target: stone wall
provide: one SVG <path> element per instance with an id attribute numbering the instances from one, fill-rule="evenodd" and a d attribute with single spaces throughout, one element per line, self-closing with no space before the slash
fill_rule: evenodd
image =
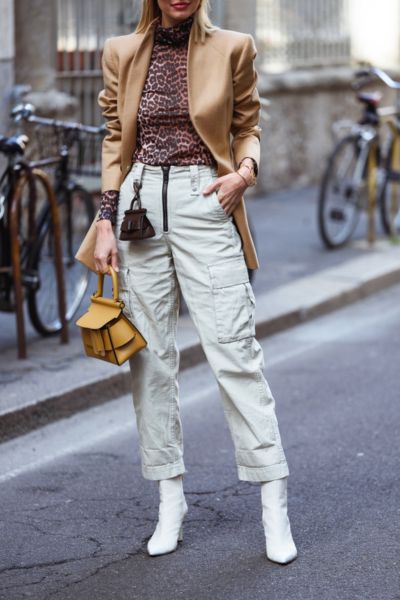
<path id="1" fill-rule="evenodd" d="M 331 134 L 331 124 L 338 119 L 359 119 L 361 112 L 361 104 L 355 99 L 355 95 L 350 86 L 352 79 L 353 69 L 344 67 L 291 72 L 283 75 L 260 74 L 258 88 L 261 96 L 269 100 L 271 104 L 267 107 L 268 121 L 261 120 L 261 165 L 257 190 L 265 192 L 286 188 L 303 186 L 318 183 L 326 163 L 326 159 L 333 147 L 333 138 Z M 380 89 L 383 94 L 383 105 L 392 105 L 394 101 L 394 93 L 378 83 L 369 89 Z"/>
<path id="2" fill-rule="evenodd" d="M 15 7 L 15 21 L 18 34 L 15 41 L 16 51 L 16 83 L 23 84 L 29 84 L 37 91 L 47 91 L 53 87 L 55 78 L 56 42 L 57 31 L 56 26 L 56 3 L 52 0 L 17 0 Z"/>
<path id="3" fill-rule="evenodd" d="M 50 117 L 64 118 L 75 117 L 76 112 L 77 100 L 63 93 L 56 90 L 57 10 L 57 3 L 53 0 L 17 0 L 15 7 L 15 26 L 18 33 L 15 42 L 15 80 L 17 84 L 30 85 L 33 93 L 27 95 L 25 100 L 33 103 L 37 113 Z"/>
<path id="4" fill-rule="evenodd" d="M 223 27 L 226 29 L 234 30 L 252 34 L 255 38 L 256 26 L 256 18 L 257 14 L 256 9 L 256 0 L 230 0 L 224 3 L 224 23 Z"/>

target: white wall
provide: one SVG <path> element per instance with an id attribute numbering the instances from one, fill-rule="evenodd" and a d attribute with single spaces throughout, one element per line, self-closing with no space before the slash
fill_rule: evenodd
<path id="1" fill-rule="evenodd" d="M 230 0 L 224 3 L 223 12 L 224 22 L 223 27 L 227 29 L 241 31 L 239 32 L 249 33 L 255 36 L 256 28 L 256 22 L 257 12 L 256 8 L 257 0 Z"/>
<path id="2" fill-rule="evenodd" d="M 0 134 L 5 133 L 8 125 L 9 94 L 14 83 L 14 59 L 15 55 L 14 38 L 14 0 L 0 0 Z"/>
<path id="3" fill-rule="evenodd" d="M 352 55 L 354 59 L 371 62 L 375 66 L 386 68 L 398 68 L 400 64 L 400 0 L 350 0 L 350 22 L 352 42 Z"/>
<path id="4" fill-rule="evenodd" d="M 14 4 L 13 0 L 0 0 L 0 13 L 1 17 L 0 22 L 0 37 L 1 41 L 0 48 L 0 59 L 1 61 L 13 59 L 14 55 Z"/>

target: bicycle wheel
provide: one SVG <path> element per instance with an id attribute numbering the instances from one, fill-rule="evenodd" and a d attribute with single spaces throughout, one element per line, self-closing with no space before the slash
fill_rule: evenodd
<path id="1" fill-rule="evenodd" d="M 400 172 L 392 171 L 392 163 L 393 145 L 391 145 L 385 163 L 385 173 L 382 185 L 379 194 L 379 207 L 382 225 L 384 232 L 389 236 L 392 232 L 395 236 L 400 234 Z M 391 216 L 392 206 L 392 202 L 394 202 L 394 208 L 393 217 Z M 391 227 L 391 222 L 393 218 L 393 229 Z"/>
<path id="2" fill-rule="evenodd" d="M 66 311 L 66 321 L 72 320 L 84 297 L 90 281 L 91 271 L 81 263 L 75 260 L 74 256 L 83 238 L 94 218 L 95 211 L 91 194 L 81 187 L 76 186 L 61 197 L 58 203 L 62 233 L 62 255 Z M 36 330 L 43 335 L 52 335 L 60 331 L 61 327 L 58 310 L 58 304 L 57 285 L 54 264 L 54 234 L 48 207 L 46 213 L 41 215 L 38 220 L 39 226 L 38 240 L 32 256 L 30 268 L 37 272 L 38 287 L 30 290 L 28 296 L 28 307 L 31 320 Z"/>
<path id="3" fill-rule="evenodd" d="M 0 310 L 15 312 L 15 291 L 13 277 L 11 240 L 11 202 L 16 200 L 17 236 L 19 248 L 19 259 L 21 270 L 22 298 L 26 299 L 26 289 L 35 284 L 35 274 L 30 272 L 27 265 L 36 234 L 36 222 L 35 217 L 36 209 L 41 207 L 46 198 L 44 193 L 35 193 L 36 187 L 36 177 L 30 171 L 21 174 L 22 182 L 12 174 L 12 170 L 7 168 L 0 180 Z M 19 197 L 15 198 L 15 187 L 17 183 L 19 188 Z"/>
<path id="4" fill-rule="evenodd" d="M 318 203 L 318 224 L 320 236 L 325 246 L 331 249 L 343 246 L 351 237 L 357 225 L 363 203 L 363 197 L 366 192 L 365 181 L 367 162 L 363 165 L 358 165 L 361 156 L 360 139 L 359 135 L 349 135 L 340 140 L 330 157 L 321 182 Z M 356 170 L 361 167 L 361 181 L 357 181 L 355 176 Z"/>

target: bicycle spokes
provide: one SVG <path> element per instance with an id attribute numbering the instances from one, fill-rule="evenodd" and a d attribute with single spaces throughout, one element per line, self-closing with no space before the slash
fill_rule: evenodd
<path id="1" fill-rule="evenodd" d="M 328 164 L 323 180 L 320 192 L 319 207 L 319 226 L 322 239 L 328 247 L 335 247 L 344 244 L 351 236 L 357 224 L 364 194 L 365 184 L 362 178 L 363 166 L 360 162 L 362 155 L 360 151 L 359 141 L 356 136 L 349 136 L 339 143 Z"/>

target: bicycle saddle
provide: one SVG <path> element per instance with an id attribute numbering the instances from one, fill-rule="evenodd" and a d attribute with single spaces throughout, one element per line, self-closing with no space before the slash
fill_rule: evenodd
<path id="1" fill-rule="evenodd" d="M 17 136 L 8 137 L 0 136 L 0 152 L 1 152 L 7 155 L 10 154 L 10 155 L 19 154 L 23 155 L 27 144 L 29 140 L 26 135 L 21 135 Z"/>
<path id="2" fill-rule="evenodd" d="M 375 107 L 379 106 L 383 96 L 381 92 L 377 91 L 372 91 L 374 92 L 358 92 L 357 94 L 357 98 L 359 101 L 364 103 Z"/>

